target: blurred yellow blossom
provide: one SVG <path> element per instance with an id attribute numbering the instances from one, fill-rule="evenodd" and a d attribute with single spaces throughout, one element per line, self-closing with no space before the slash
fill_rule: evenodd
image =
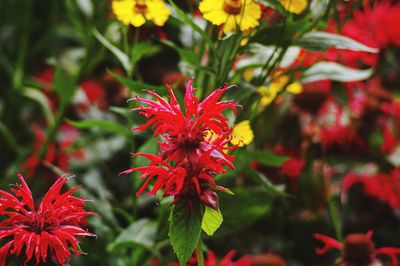
<path id="1" fill-rule="evenodd" d="M 298 94 L 302 92 L 303 88 L 301 83 L 299 82 L 295 82 L 288 84 L 289 79 L 286 75 L 281 75 L 274 79 L 270 85 L 268 86 L 263 85 L 257 88 L 257 92 L 261 94 L 260 107 L 262 108 L 268 105 L 275 99 L 279 92 L 283 90 L 286 85 L 286 90 L 290 93 L 294 94 Z"/>
<path id="2" fill-rule="evenodd" d="M 159 26 L 163 26 L 167 20 L 171 12 L 167 7 L 163 0 L 113 0 L 112 5 L 112 9 L 118 20 L 119 20 L 126 25 L 130 24 L 136 27 L 139 27 L 146 23 L 146 21 L 152 21 L 155 25 Z"/>
<path id="3" fill-rule="evenodd" d="M 223 29 L 224 33 L 232 32 L 237 30 L 238 25 L 242 32 L 255 27 L 259 24 L 259 20 L 261 16 L 261 9 L 260 5 L 253 0 L 202 0 L 199 5 L 199 8 L 204 18 L 209 21 L 215 25 L 223 25 Z"/>
<path id="4" fill-rule="evenodd" d="M 279 1 L 287 11 L 295 14 L 299 14 L 303 12 L 306 8 L 308 4 L 307 0 L 279 0 Z"/>
<path id="5" fill-rule="evenodd" d="M 250 126 L 250 122 L 249 120 L 245 120 L 235 125 L 233 129 L 231 134 L 232 138 L 231 142 L 233 145 L 237 145 L 240 147 L 242 147 L 249 144 L 253 141 L 254 137 L 254 134 Z"/>

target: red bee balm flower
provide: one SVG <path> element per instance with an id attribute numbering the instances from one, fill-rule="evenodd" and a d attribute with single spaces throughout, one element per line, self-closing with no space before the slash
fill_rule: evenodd
<path id="1" fill-rule="evenodd" d="M 164 140 L 159 142 L 161 150 L 160 155 L 136 154 L 145 157 L 151 161 L 150 165 L 142 167 L 132 168 L 122 173 L 129 173 L 135 171 L 140 171 L 143 178 L 147 178 L 137 194 L 142 193 L 153 178 L 157 176 L 153 189 L 148 193 L 154 196 L 160 188 L 164 189 L 164 196 L 175 196 L 175 202 L 182 198 L 197 198 L 210 207 L 217 208 L 216 194 L 210 188 L 225 190 L 217 185 L 213 181 L 214 174 L 226 172 L 225 166 L 233 168 L 233 156 L 226 154 L 225 151 L 235 149 L 235 146 L 228 147 L 232 129 L 228 124 L 228 119 L 222 115 L 222 111 L 229 109 L 236 111 L 238 105 L 230 101 L 219 101 L 222 95 L 229 87 L 225 86 L 215 90 L 201 102 L 194 95 L 194 90 L 192 86 L 192 79 L 190 79 L 187 86 L 184 100 L 185 114 L 181 109 L 171 87 L 167 85 L 170 96 L 169 102 L 164 99 L 153 91 L 147 91 L 150 95 L 154 96 L 158 101 L 137 97 L 133 99 L 147 105 L 132 109 L 139 110 L 141 115 L 149 119 L 147 123 L 132 129 L 142 131 L 151 125 L 155 136 L 162 136 Z"/>
<path id="2" fill-rule="evenodd" d="M 0 190 L 0 213 L 6 218 L 0 222 L 0 240 L 5 241 L 3 245 L 0 249 L 0 266 L 5 266 L 8 255 L 20 256 L 25 245 L 25 263 L 31 260 L 34 256 L 37 264 L 41 261 L 47 261 L 49 252 L 61 266 L 70 260 L 71 253 L 69 250 L 69 243 L 77 255 L 81 254 L 80 248 L 78 242 L 78 238 L 86 236 L 95 236 L 79 226 L 85 221 L 85 217 L 95 213 L 84 211 L 84 199 L 72 196 L 73 192 L 79 189 L 79 187 L 73 188 L 64 193 L 59 193 L 68 179 L 60 176 L 50 188 L 42 200 L 37 209 L 35 209 L 34 202 L 31 192 L 22 175 L 18 174 L 19 179 L 22 184 L 16 184 L 14 189 L 10 189 L 14 195 L 7 192 Z"/>

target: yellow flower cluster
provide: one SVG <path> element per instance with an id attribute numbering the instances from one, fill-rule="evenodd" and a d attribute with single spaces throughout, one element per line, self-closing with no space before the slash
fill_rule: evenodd
<path id="1" fill-rule="evenodd" d="M 260 23 L 258 21 L 261 16 L 261 9 L 260 5 L 254 2 L 254 0 L 204 0 L 200 2 L 199 7 L 200 10 L 203 15 L 203 18 L 209 21 L 215 25 L 223 25 L 223 29 L 224 33 L 233 32 L 239 28 L 242 32 L 255 27 Z"/>
<path id="2" fill-rule="evenodd" d="M 261 95 L 260 107 L 262 108 L 268 105 L 275 99 L 279 92 L 283 90 L 286 85 L 286 91 L 293 94 L 298 94 L 302 92 L 303 88 L 301 83 L 297 82 L 295 82 L 288 84 L 289 79 L 286 75 L 281 75 L 274 79 L 270 85 L 271 86 L 261 86 L 257 88 L 257 90 Z"/>
<path id="3" fill-rule="evenodd" d="M 130 24 L 136 27 L 139 27 L 146 23 L 146 21 L 152 21 L 155 25 L 159 26 L 163 26 L 170 16 L 171 12 L 167 7 L 163 0 L 113 0 L 112 5 L 112 9 L 118 20 L 119 20 L 126 25 Z"/>

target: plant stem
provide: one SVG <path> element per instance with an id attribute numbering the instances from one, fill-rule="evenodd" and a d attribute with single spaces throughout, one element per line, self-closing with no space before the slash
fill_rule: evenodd
<path id="1" fill-rule="evenodd" d="M 328 196 L 328 212 L 335 230 L 336 236 L 337 239 L 341 242 L 343 242 L 342 226 L 339 218 L 337 209 L 336 207 L 332 196 Z"/>
<path id="2" fill-rule="evenodd" d="M 200 266 L 204 266 L 203 257 L 203 253 L 202 240 L 201 236 L 200 236 L 197 247 L 197 252 L 198 264 L 196 265 Z"/>

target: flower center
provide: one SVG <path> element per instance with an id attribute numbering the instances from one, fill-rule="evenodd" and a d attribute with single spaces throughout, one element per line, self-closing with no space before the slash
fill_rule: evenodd
<path id="1" fill-rule="evenodd" d="M 226 13 L 233 15 L 237 15 L 241 13 L 242 7 L 242 0 L 225 0 L 223 4 L 223 8 Z"/>
<path id="2" fill-rule="evenodd" d="M 144 3 L 136 3 L 134 7 L 134 12 L 136 13 L 145 14 L 147 10 L 147 5 Z"/>
<path id="3" fill-rule="evenodd" d="M 373 259 L 374 248 L 374 244 L 366 235 L 362 234 L 352 234 L 347 236 L 345 240 L 344 247 L 344 259 L 345 265 L 370 265 Z"/>

